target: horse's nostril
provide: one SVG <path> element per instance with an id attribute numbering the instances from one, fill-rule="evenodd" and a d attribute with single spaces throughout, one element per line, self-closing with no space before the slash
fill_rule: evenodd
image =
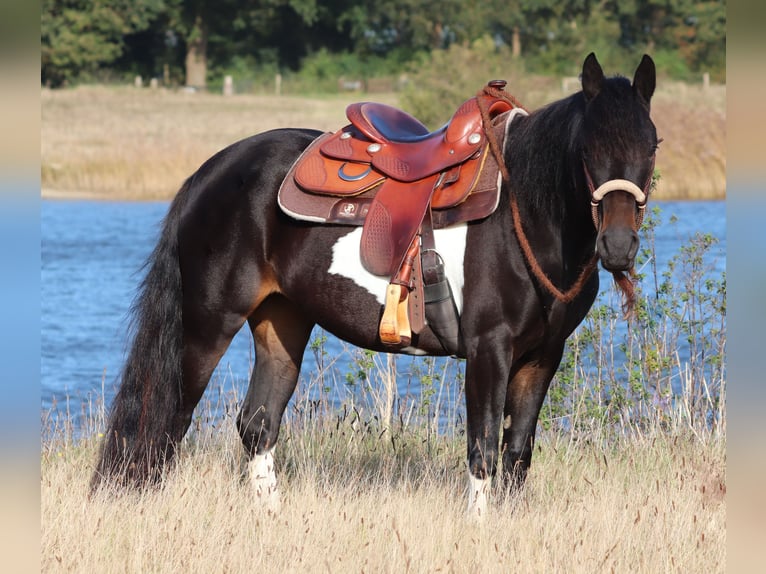
<path id="1" fill-rule="evenodd" d="M 600 233 L 597 238 L 596 245 L 596 251 L 599 255 L 603 257 L 607 251 L 607 244 L 605 240 L 605 233 Z"/>
<path id="2" fill-rule="evenodd" d="M 597 251 L 603 266 L 609 270 L 626 270 L 631 267 L 639 247 L 639 238 L 637 233 L 632 230 L 617 230 L 612 229 L 603 231 L 597 240 Z"/>

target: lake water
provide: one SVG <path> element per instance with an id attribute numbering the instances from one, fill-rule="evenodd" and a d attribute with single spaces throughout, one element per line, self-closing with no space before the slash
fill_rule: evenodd
<path id="1" fill-rule="evenodd" d="M 114 394 L 116 381 L 126 350 L 130 306 L 140 280 L 142 264 L 153 248 L 168 204 L 164 202 L 45 201 L 41 205 L 41 408 L 44 414 L 55 410 L 61 412 L 69 401 L 76 419 L 80 405 L 103 395 L 108 403 Z M 678 220 L 671 225 L 660 225 L 656 235 L 656 257 L 661 268 L 695 232 L 710 233 L 720 241 L 710 253 L 717 274 L 725 268 L 726 222 L 724 202 L 654 202 L 661 207 L 663 222 L 675 216 Z M 360 352 L 328 335 L 323 354 L 307 349 L 299 390 L 316 384 L 325 389 L 343 386 L 343 378 Z M 235 339 L 221 362 L 214 377 L 243 396 L 253 361 L 250 333 L 245 327 Z M 422 359 L 402 358 L 397 360 L 399 394 L 419 392 L 417 370 L 422 368 Z M 336 359 L 317 384 L 317 361 L 324 366 Z M 605 275 L 602 279 L 602 293 L 612 280 Z M 453 388 L 450 400 L 463 400 Z"/>

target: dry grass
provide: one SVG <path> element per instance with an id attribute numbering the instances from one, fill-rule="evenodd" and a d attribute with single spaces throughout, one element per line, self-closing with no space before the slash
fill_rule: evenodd
<path id="1" fill-rule="evenodd" d="M 129 88 L 82 87 L 71 90 L 42 91 L 42 185 L 44 189 L 97 193 L 113 198 L 142 199 L 172 197 L 185 179 L 209 157 L 222 148 L 242 138 L 271 129 L 296 126 L 328 130 L 337 128 L 343 120 L 345 107 L 355 97 L 337 98 L 309 98 L 239 95 L 230 98 L 209 94 L 193 94 L 163 90 L 138 90 Z"/>
<path id="2" fill-rule="evenodd" d="M 710 436 L 693 438 L 685 432 L 639 434 L 613 443 L 594 433 L 579 442 L 564 434 L 543 434 L 524 495 L 514 499 L 496 493 L 485 523 L 477 525 L 465 519 L 464 439 L 426 434 L 421 427 L 396 425 L 384 433 L 374 420 L 351 415 L 337 418 L 301 418 L 287 423 L 276 451 L 283 496 L 282 510 L 274 515 L 259 507 L 241 475 L 241 448 L 230 418 L 219 429 L 197 428 L 186 440 L 175 469 L 169 472 L 161 489 L 140 493 L 101 493 L 89 500 L 87 488 L 96 448 L 91 438 L 74 445 L 62 435 L 44 443 L 42 458 L 42 572 L 246 572 L 257 566 L 272 572 L 621 572 L 723 572 L 725 559 L 724 440 Z"/>
<path id="3" fill-rule="evenodd" d="M 368 98 L 363 93 L 329 97 L 289 97 L 238 95 L 230 98 L 209 94 L 191 94 L 162 90 L 96 87 L 80 87 L 72 90 L 43 90 L 41 96 L 42 130 L 41 136 L 42 184 L 45 195 L 59 197 L 80 194 L 118 199 L 166 199 L 172 197 L 183 181 L 204 161 L 218 150 L 240 139 L 269 129 L 283 127 L 306 127 L 333 131 L 345 123 L 344 107 L 352 101 Z M 712 86 L 704 92 L 700 86 L 660 83 L 652 114 L 661 136 L 665 138 L 657 162 L 662 178 L 656 198 L 721 198 L 725 193 L 725 86 Z M 374 94 L 374 100 L 397 104 L 396 94 Z M 541 101 L 550 101 L 562 96 L 555 90 Z"/>
<path id="4" fill-rule="evenodd" d="M 701 87 L 678 83 L 669 83 L 661 87 L 652 105 L 652 114 L 659 136 L 664 139 L 658 153 L 656 166 L 661 175 L 657 196 L 678 199 L 709 199 L 722 198 L 726 189 L 726 86 L 713 85 L 705 91 Z"/>

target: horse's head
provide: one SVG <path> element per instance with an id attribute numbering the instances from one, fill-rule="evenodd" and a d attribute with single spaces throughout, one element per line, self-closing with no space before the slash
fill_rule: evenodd
<path id="1" fill-rule="evenodd" d="M 583 62 L 582 85 L 586 105 L 582 135 L 582 163 L 585 181 L 590 192 L 593 220 L 597 230 L 596 250 L 605 269 L 616 273 L 632 270 L 639 243 L 638 233 L 653 175 L 655 153 L 658 143 L 655 127 L 649 116 L 650 103 L 655 87 L 655 67 L 651 58 L 645 54 L 636 71 L 632 84 L 623 77 L 605 78 L 602 69 L 593 52 Z"/>

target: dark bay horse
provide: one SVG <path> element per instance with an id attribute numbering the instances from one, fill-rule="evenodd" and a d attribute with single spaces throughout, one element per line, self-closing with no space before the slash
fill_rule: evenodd
<path id="1" fill-rule="evenodd" d="M 92 486 L 108 483 L 139 486 L 157 481 L 189 426 L 195 409 L 221 356 L 246 321 L 252 331 L 257 362 L 237 422 L 255 491 L 266 502 L 277 500 L 273 455 L 283 414 L 296 386 L 305 347 L 315 324 L 358 347 L 387 352 L 377 333 L 387 279 L 370 275 L 359 265 L 359 228 L 302 222 L 285 215 L 277 206 L 277 189 L 294 161 L 320 132 L 303 129 L 280 129 L 247 138 L 215 154 L 185 182 L 170 206 L 135 304 L 132 344 L 113 405 Z M 459 315 L 460 353 L 466 359 L 465 384 L 470 512 L 483 514 L 491 478 L 502 461 L 502 475 L 509 488 L 522 485 L 531 461 L 538 414 L 562 356 L 566 339 L 585 317 L 598 292 L 597 258 L 615 277 L 630 304 L 632 283 L 624 273 L 631 272 L 638 247 L 637 230 L 651 181 L 658 139 L 650 115 L 650 100 L 656 86 L 653 60 L 644 55 L 632 79 L 606 76 L 592 53 L 583 62 L 581 91 L 529 114 L 515 115 L 502 151 L 505 169 L 498 208 L 486 218 L 435 232 L 436 249 L 443 255 Z M 447 354 L 437 338 L 426 326 L 403 352 L 434 355 Z"/>

